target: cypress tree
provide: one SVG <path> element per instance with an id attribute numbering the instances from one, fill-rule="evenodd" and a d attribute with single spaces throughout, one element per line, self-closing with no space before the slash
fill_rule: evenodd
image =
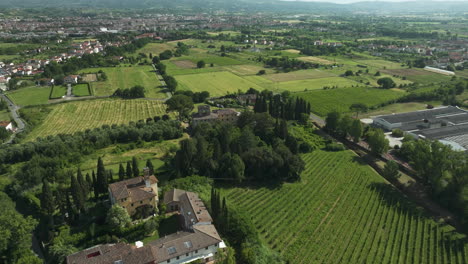
<path id="1" fill-rule="evenodd" d="M 119 165 L 119 169 L 118 173 L 119 179 L 120 181 L 124 180 L 125 176 L 125 170 L 121 162 Z"/>
<path id="2" fill-rule="evenodd" d="M 68 218 L 69 222 L 74 219 L 75 212 L 73 208 L 72 204 L 70 200 L 70 192 L 67 190 L 65 190 L 66 203 Z"/>
<path id="3" fill-rule="evenodd" d="M 55 204 L 53 195 L 51 190 L 49 184 L 45 178 L 43 182 L 41 198 L 40 203 L 41 201 L 41 208 L 46 215 L 51 216 L 52 216 L 55 210 Z"/>
<path id="4" fill-rule="evenodd" d="M 99 193 L 97 185 L 97 181 L 94 170 L 92 172 L 92 186 L 94 193 L 95 197 L 97 198 L 99 195 Z"/>
<path id="5" fill-rule="evenodd" d="M 76 178 L 72 175 L 70 175 L 71 179 L 71 184 L 70 189 L 73 199 L 75 207 L 80 211 L 84 209 L 85 203 L 84 197 L 81 186 L 79 184 Z"/>
<path id="6" fill-rule="evenodd" d="M 77 180 L 82 190 L 84 198 L 85 197 L 86 200 L 86 196 L 87 198 L 89 192 L 87 182 L 85 182 L 85 181 L 80 168 L 78 168 L 77 173 Z"/>
<path id="7" fill-rule="evenodd" d="M 107 175 L 108 183 L 112 183 L 114 182 L 113 178 L 113 174 L 112 170 L 108 170 L 107 173 Z"/>
<path id="8" fill-rule="evenodd" d="M 87 173 L 85 178 L 88 188 L 88 194 L 92 191 L 93 187 L 93 183 L 89 173 Z"/>
<path id="9" fill-rule="evenodd" d="M 150 169 L 149 170 L 150 175 L 154 175 L 154 167 L 151 160 L 149 158 L 146 163 L 146 167 Z"/>
<path id="10" fill-rule="evenodd" d="M 133 172 L 132 168 L 131 163 L 132 162 L 128 161 L 126 167 L 126 173 L 127 179 L 128 179 L 132 178 Z"/>
<path id="11" fill-rule="evenodd" d="M 136 157 L 134 157 L 133 156 L 132 161 L 133 177 L 138 177 L 139 175 L 138 163 Z"/>
<path id="12" fill-rule="evenodd" d="M 307 114 L 310 114 L 311 112 L 311 106 L 310 101 L 307 105 Z"/>
<path id="13" fill-rule="evenodd" d="M 102 160 L 100 156 L 98 159 L 97 170 L 97 180 L 96 184 L 97 190 L 99 194 L 103 194 L 107 192 L 107 177 L 104 165 Z"/>

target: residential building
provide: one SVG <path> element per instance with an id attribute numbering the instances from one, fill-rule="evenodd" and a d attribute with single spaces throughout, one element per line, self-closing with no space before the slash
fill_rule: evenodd
<path id="1" fill-rule="evenodd" d="M 125 208 L 130 216 L 134 215 L 137 211 L 138 208 L 148 207 L 146 209 L 152 210 L 156 209 L 159 201 L 158 194 L 158 179 L 153 175 L 149 175 L 149 169 L 145 167 L 143 178 L 141 176 L 109 184 L 109 196 L 112 205 L 117 204 Z"/>
<path id="2" fill-rule="evenodd" d="M 11 131 L 13 132 L 14 130 L 13 123 L 9 121 L 0 121 L 0 127 L 4 127 L 7 131 Z"/>
<path id="3" fill-rule="evenodd" d="M 255 94 L 242 94 L 237 97 L 237 98 L 240 103 L 244 105 L 248 105 L 255 104 L 257 97 L 257 95 Z"/>
<path id="4" fill-rule="evenodd" d="M 198 107 L 198 112 L 192 115 L 192 123 L 194 126 L 200 123 L 205 122 L 214 122 L 218 121 L 223 122 L 228 122 L 235 123 L 237 120 L 240 113 L 232 109 L 220 109 L 211 111 L 209 105 L 201 105 L 199 106 Z"/>
<path id="5" fill-rule="evenodd" d="M 219 249 L 224 249 L 226 246 L 212 223 L 212 219 L 203 203 L 200 199 L 197 194 L 176 189 L 172 189 L 165 194 L 164 201 L 170 209 L 170 205 L 176 205 L 179 209 L 181 221 L 184 222 L 183 230 L 149 242 L 145 246 L 141 241 L 137 241 L 134 245 L 123 243 L 98 245 L 73 254 L 67 257 L 67 264 L 164 264 L 168 263 L 175 264 L 189 263 L 197 260 L 201 260 L 205 263 L 212 262 Z"/>

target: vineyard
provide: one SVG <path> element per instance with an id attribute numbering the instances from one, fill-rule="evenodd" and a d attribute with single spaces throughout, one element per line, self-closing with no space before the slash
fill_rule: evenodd
<path id="1" fill-rule="evenodd" d="M 306 166 L 301 182 L 283 185 L 279 188 L 232 188 L 223 190 L 230 205 L 240 208 L 249 215 L 260 234 L 267 244 L 277 251 L 290 263 L 468 263 L 468 247 L 464 236 L 455 232 L 453 227 L 436 223 L 387 183 L 367 165 L 360 164 L 356 157 L 350 151 L 334 152 L 315 151 L 303 156 Z"/>
<path id="2" fill-rule="evenodd" d="M 72 102 L 53 106 L 52 110 L 47 116 L 42 123 L 38 126 L 28 135 L 28 139 L 34 139 L 38 137 L 45 137 L 50 135 L 63 134 L 70 134 L 79 131 L 100 127 L 103 125 L 122 124 L 126 124 L 131 121 L 136 121 L 159 115 L 165 114 L 165 107 L 163 103 L 159 101 L 141 100 L 91 100 L 93 101 Z"/>

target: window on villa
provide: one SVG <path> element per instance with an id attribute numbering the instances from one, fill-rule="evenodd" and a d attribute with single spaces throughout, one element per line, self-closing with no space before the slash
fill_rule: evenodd
<path id="1" fill-rule="evenodd" d="M 170 263 L 170 260 L 167 260 L 167 263 Z"/>
<path id="2" fill-rule="evenodd" d="M 198 250 L 196 250 L 195 253 L 196 255 L 198 252 Z"/>
<path id="3" fill-rule="evenodd" d="M 208 250 L 208 247 L 204 248 L 207 250 Z"/>
<path id="4" fill-rule="evenodd" d="M 176 259 L 179 260 L 179 256 L 177 256 Z"/>
<path id="5" fill-rule="evenodd" d="M 131 206 L 133 207 L 134 205 L 132 202 Z"/>
<path id="6" fill-rule="evenodd" d="M 144 201 L 140 201 L 140 204 L 144 203 L 142 202 Z"/>
<path id="7" fill-rule="evenodd" d="M 189 253 L 186 253 L 186 256 L 189 256 Z"/>

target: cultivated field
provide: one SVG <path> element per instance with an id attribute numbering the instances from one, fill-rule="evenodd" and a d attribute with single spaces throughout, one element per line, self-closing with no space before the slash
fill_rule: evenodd
<path id="1" fill-rule="evenodd" d="M 43 122 L 32 131 L 28 136 L 29 141 L 38 137 L 45 137 L 49 135 L 64 134 L 71 134 L 78 131 L 100 127 L 103 125 L 122 124 L 126 124 L 131 121 L 136 121 L 159 115 L 165 114 L 165 106 L 162 102 L 146 100 L 89 100 L 91 101 L 73 102 L 60 104 L 52 106 L 52 111 L 46 117 Z"/>
<path id="2" fill-rule="evenodd" d="M 337 86 L 338 87 L 350 87 L 353 85 L 358 85 L 360 84 L 348 78 L 338 77 L 328 77 L 330 78 L 309 79 L 293 81 L 286 82 L 282 82 L 277 85 L 277 88 L 281 90 L 287 90 L 293 92 L 299 92 L 309 90 L 314 90 L 321 89 L 326 86 L 331 87 Z"/>
<path id="3" fill-rule="evenodd" d="M 223 69 L 231 72 L 238 75 L 253 75 L 257 74 L 260 70 L 265 70 L 267 74 L 273 73 L 275 71 L 272 69 L 268 69 L 263 67 L 259 65 L 243 64 L 242 65 L 224 66 Z"/>
<path id="4" fill-rule="evenodd" d="M 356 161 L 358 158 L 348 151 L 336 152 L 326 152 L 318 150 L 302 156 L 307 165 L 300 182 L 284 185 L 279 188 L 231 188 L 223 190 L 229 205 L 240 209 L 249 215 L 260 234 L 270 247 L 277 251 L 290 263 L 461 263 L 467 263 L 468 246 L 464 241 L 464 236 L 453 231 L 453 227 L 436 223 L 385 181 L 368 166 Z"/>
<path id="5" fill-rule="evenodd" d="M 91 83 L 91 86 L 94 91 L 94 96 L 101 96 L 112 95 L 117 88 L 123 89 L 130 88 L 137 85 L 142 85 L 146 90 L 146 97 L 164 98 L 165 96 L 159 87 L 161 85 L 154 72 L 152 66 L 135 66 L 133 67 L 120 67 L 98 68 L 91 68 L 80 71 L 82 73 L 97 72 L 101 70 L 106 73 L 108 79 L 105 81 Z"/>
<path id="6" fill-rule="evenodd" d="M 195 68 L 197 67 L 196 63 L 193 62 L 188 60 L 179 60 L 177 61 L 172 61 L 177 67 L 185 69 Z"/>
<path id="7" fill-rule="evenodd" d="M 22 106 L 44 104 L 48 103 L 49 95 L 50 95 L 51 87 L 37 87 L 28 87 L 15 90 L 7 92 L 8 97 L 16 104 Z"/>
<path id="8" fill-rule="evenodd" d="M 358 60 L 357 62 L 360 64 L 364 64 L 369 66 L 381 69 L 400 69 L 402 68 L 401 64 L 394 62 L 383 60 Z"/>
<path id="9" fill-rule="evenodd" d="M 403 93 L 389 90 L 374 88 L 352 87 L 354 88 L 342 88 L 327 90 L 322 90 L 299 93 L 296 94 L 312 104 L 311 105 L 312 111 L 321 116 L 325 116 L 330 112 L 334 110 L 341 112 L 349 112 L 349 106 L 354 103 L 363 103 L 370 107 L 377 106 L 382 103 L 394 100 L 405 94 Z"/>
<path id="10" fill-rule="evenodd" d="M 270 81 L 279 82 L 284 82 L 297 80 L 312 79 L 321 78 L 332 77 L 336 77 L 336 75 L 323 70 L 313 69 L 309 69 L 311 70 L 304 70 L 294 71 L 286 73 L 270 74 L 263 76 L 266 78 L 272 80 Z"/>
<path id="11" fill-rule="evenodd" d="M 296 59 L 307 62 L 323 64 L 325 65 L 329 65 L 334 64 L 334 62 L 329 60 L 313 56 L 308 56 L 304 57 L 300 57 Z"/>
<path id="12" fill-rule="evenodd" d="M 82 75 L 82 80 L 85 82 L 93 82 L 97 81 L 97 74 L 93 73 L 91 74 L 86 74 Z"/>
<path id="13" fill-rule="evenodd" d="M 175 45 L 173 45 L 165 43 L 149 43 L 142 48 L 136 51 L 136 54 L 140 53 L 144 53 L 148 55 L 151 53 L 155 56 L 159 55 L 161 53 L 166 50 L 173 50 L 175 47 Z"/>
<path id="14" fill-rule="evenodd" d="M 179 84 L 178 89 L 185 90 L 190 90 L 194 92 L 208 91 L 210 94 L 210 96 L 220 96 L 225 95 L 228 93 L 233 93 L 239 91 L 237 90 L 245 91 L 252 87 L 259 90 L 262 90 L 262 88 L 251 82 L 235 75 L 229 72 L 222 71 L 224 72 L 217 72 L 194 74 L 182 75 L 174 76 Z"/>

